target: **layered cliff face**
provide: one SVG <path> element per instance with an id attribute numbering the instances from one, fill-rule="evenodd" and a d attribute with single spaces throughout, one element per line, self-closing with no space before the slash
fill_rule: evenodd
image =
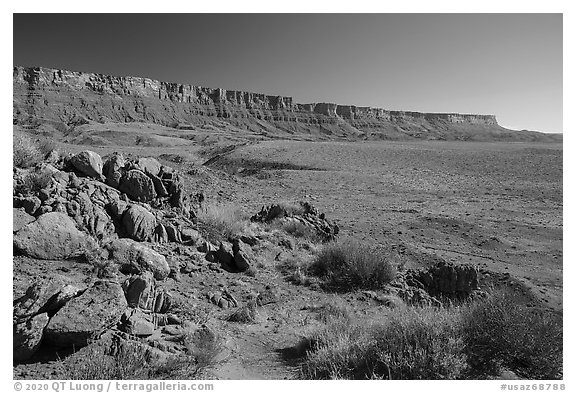
<path id="1" fill-rule="evenodd" d="M 273 96 L 255 93 L 164 82 L 140 77 L 120 77 L 45 68 L 13 67 L 13 115 L 15 124 L 32 125 L 48 121 L 62 123 L 67 126 L 87 121 L 106 122 L 148 122 L 171 126 L 183 126 L 222 121 L 240 128 L 278 136 L 300 134 L 320 135 L 324 137 L 343 137 L 387 139 L 517 139 L 519 134 L 499 127 L 493 115 L 446 114 L 392 111 L 379 108 L 361 107 L 328 103 L 296 104 L 291 97 Z"/>

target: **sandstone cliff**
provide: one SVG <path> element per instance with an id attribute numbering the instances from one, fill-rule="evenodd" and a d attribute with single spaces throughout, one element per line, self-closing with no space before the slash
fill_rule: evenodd
<path id="1" fill-rule="evenodd" d="M 44 68 L 28 68 L 16 66 L 13 70 L 13 118 L 15 124 L 32 126 L 45 122 L 56 122 L 68 126 L 88 121 L 105 122 L 148 122 L 183 128 L 195 125 L 213 123 L 216 119 L 253 132 L 283 136 L 295 134 L 308 134 L 331 138 L 348 137 L 370 139 L 405 139 L 522 140 L 545 140 L 551 137 L 537 133 L 514 132 L 500 127 L 494 115 L 479 115 L 448 113 L 429 113 L 394 111 L 377 108 L 321 103 L 300 104 L 294 103 L 292 97 L 274 96 L 256 93 L 165 82 L 139 77 L 122 77 Z"/>

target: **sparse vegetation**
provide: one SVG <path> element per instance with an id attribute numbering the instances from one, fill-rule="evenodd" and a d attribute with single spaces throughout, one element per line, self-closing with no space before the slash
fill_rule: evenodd
<path id="1" fill-rule="evenodd" d="M 322 239 L 320 238 L 314 228 L 308 226 L 301 222 L 292 220 L 290 221 L 281 221 L 280 226 L 285 232 L 295 237 L 307 240 L 316 243 L 321 242 Z"/>
<path id="2" fill-rule="evenodd" d="M 235 237 L 244 232 L 247 226 L 247 219 L 237 207 L 230 205 L 223 205 L 209 204 L 202 207 L 198 213 L 199 226 L 208 240 L 215 241 L 224 240 Z"/>
<path id="3" fill-rule="evenodd" d="M 49 186 L 52 180 L 52 176 L 50 172 L 45 170 L 39 169 L 34 169 L 27 173 L 25 173 L 21 180 L 15 187 L 14 192 L 24 194 L 36 194 L 41 190 Z"/>
<path id="4" fill-rule="evenodd" d="M 413 307 L 388 310 L 382 317 L 382 322 L 351 321 L 348 315 L 332 312 L 327 308 L 323 320 L 326 326 L 306 340 L 307 352 L 301 370 L 303 378 L 322 379 L 475 379 L 498 374 L 504 369 L 509 369 L 523 377 L 531 379 L 556 379 L 562 377 L 562 331 L 561 316 L 548 312 L 532 310 L 519 303 L 510 292 L 496 291 L 487 298 L 463 306 L 449 308 Z"/>
<path id="5" fill-rule="evenodd" d="M 379 288 L 392 280 L 395 276 L 395 267 L 392 262 L 394 255 L 384 249 L 350 239 L 327 244 L 321 250 L 311 265 L 309 271 L 323 280 L 326 286 L 340 290 L 344 289 L 349 290 L 358 288 L 369 289 Z"/>
<path id="6" fill-rule="evenodd" d="M 463 341 L 458 331 L 458 313 L 451 310 L 441 310 L 423 308 L 418 309 L 390 311 L 383 323 L 351 323 L 349 317 L 334 317 L 327 320 L 326 326 L 309 340 L 309 350 L 302 368 L 302 377 L 314 379 L 455 379 L 461 377 L 467 366 L 463 352 Z"/>
<path id="7" fill-rule="evenodd" d="M 560 378 L 562 371 L 563 338 L 562 323 L 562 316 L 548 311 L 532 309 L 520 304 L 513 292 L 500 290 L 495 292 L 487 300 L 471 305 L 464 314 L 463 326 L 468 358 L 473 370 L 477 373 L 496 374 L 502 366 L 510 369 L 527 378 L 546 379 L 553 379 Z"/>
<path id="8" fill-rule="evenodd" d="M 258 321 L 259 313 L 257 307 L 258 307 L 255 300 L 251 299 L 247 304 L 239 308 L 227 317 L 227 320 L 231 322 L 250 323 L 257 323 Z"/>
<path id="9" fill-rule="evenodd" d="M 23 168 L 27 168 L 35 166 L 43 160 L 44 156 L 37 143 L 30 137 L 24 134 L 17 133 L 13 135 L 13 163 L 14 167 Z"/>

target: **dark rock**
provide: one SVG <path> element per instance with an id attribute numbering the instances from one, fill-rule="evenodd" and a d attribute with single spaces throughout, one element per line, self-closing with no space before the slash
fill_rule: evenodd
<path id="1" fill-rule="evenodd" d="M 160 178 L 150 173 L 147 173 L 147 174 L 153 182 L 155 190 L 157 195 L 161 197 L 165 197 L 169 196 L 168 192 L 165 187 Z"/>
<path id="2" fill-rule="evenodd" d="M 50 319 L 46 313 L 42 313 L 34 316 L 26 320 L 13 325 L 13 361 L 23 361 L 27 360 L 36 353 L 41 343 L 43 335 L 43 331 Z"/>
<path id="3" fill-rule="evenodd" d="M 156 219 L 152 213 L 151 213 L 143 207 L 138 205 L 131 205 L 123 215 L 122 222 L 126 234 L 133 239 L 139 241 L 145 241 L 152 238 L 156 225 Z"/>
<path id="4" fill-rule="evenodd" d="M 106 180 L 106 184 L 110 185 L 111 187 L 118 188 L 120 184 L 120 180 L 122 176 L 121 169 L 125 166 L 126 162 L 122 154 L 119 153 L 115 153 L 107 158 L 103 166 L 103 173 Z"/>
<path id="5" fill-rule="evenodd" d="M 151 201 L 155 197 L 156 193 L 152 179 L 140 170 L 133 169 L 124 173 L 120 180 L 119 190 L 127 194 L 132 199 L 136 201 L 145 202 Z"/>
<path id="6" fill-rule="evenodd" d="M 215 256 L 219 263 L 226 269 L 230 269 L 234 267 L 234 259 L 233 252 L 232 248 L 230 244 L 225 242 L 220 242 L 218 250 L 216 252 Z"/>
<path id="7" fill-rule="evenodd" d="M 242 272 L 247 271 L 250 267 L 254 265 L 254 257 L 248 245 L 247 245 L 238 239 L 234 239 L 232 247 L 234 258 L 234 263 L 238 271 Z"/>
<path id="8" fill-rule="evenodd" d="M 110 251 L 110 256 L 120 267 L 120 271 L 124 273 L 138 274 L 147 271 L 152 272 L 155 278 L 159 280 L 165 279 L 170 272 L 170 268 L 164 256 L 142 244 L 129 239 L 124 238 L 115 240 L 108 246 Z"/>
<path id="9" fill-rule="evenodd" d="M 102 170 L 103 166 L 101 157 L 97 153 L 90 151 L 86 150 L 77 154 L 71 158 L 70 162 L 77 170 L 87 176 L 92 177 L 98 179 L 102 179 Z"/>
<path id="10" fill-rule="evenodd" d="M 121 330 L 127 333 L 140 337 L 144 337 L 151 336 L 156 331 L 155 326 L 150 315 L 144 313 L 140 310 L 136 309 L 127 309 L 124 313 L 121 318 Z"/>
<path id="11" fill-rule="evenodd" d="M 118 323 L 122 314 L 127 307 L 127 303 L 120 285 L 109 281 L 99 281 L 81 295 L 71 300 L 52 317 L 45 329 L 44 335 L 46 342 L 57 347 L 72 347 L 79 348 L 87 345 L 90 339 L 95 338 Z"/>
<path id="12" fill-rule="evenodd" d="M 167 243 L 169 240 L 168 234 L 164 225 L 160 224 L 158 224 L 155 229 L 154 232 L 153 241 L 159 243 Z"/>
<path id="13" fill-rule="evenodd" d="M 66 259 L 83 255 L 95 247 L 95 242 L 87 235 L 77 229 L 73 220 L 66 214 L 57 212 L 53 212 L 42 215 L 35 221 L 28 224 L 15 233 L 13 237 L 14 246 L 26 255 L 40 259 L 50 259 L 55 260 Z"/>
<path id="14" fill-rule="evenodd" d="M 14 197 L 13 202 L 13 208 L 24 208 L 25 212 L 30 215 L 35 216 L 37 211 L 41 206 L 41 202 L 39 198 L 35 196 L 27 196 L 25 197 Z"/>

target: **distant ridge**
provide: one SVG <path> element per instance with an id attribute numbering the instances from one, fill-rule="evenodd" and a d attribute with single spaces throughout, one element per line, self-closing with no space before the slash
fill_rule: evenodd
<path id="1" fill-rule="evenodd" d="M 274 96 L 264 94 L 165 82 L 141 77 L 122 77 L 37 67 L 25 67 L 15 66 L 13 70 L 13 120 L 15 124 L 31 127 L 47 122 L 56 122 L 68 127 L 85 121 L 104 122 L 145 122 L 186 129 L 195 125 L 227 123 L 235 127 L 267 136 L 279 138 L 301 134 L 322 139 L 370 139 L 407 140 L 416 139 L 489 141 L 493 140 L 557 142 L 562 142 L 562 134 L 547 134 L 530 131 L 512 131 L 498 125 L 495 115 L 460 114 L 456 113 L 425 113 L 409 111 L 393 111 L 385 109 L 328 103 L 316 103 L 304 104 L 294 103 L 292 97 Z"/>

